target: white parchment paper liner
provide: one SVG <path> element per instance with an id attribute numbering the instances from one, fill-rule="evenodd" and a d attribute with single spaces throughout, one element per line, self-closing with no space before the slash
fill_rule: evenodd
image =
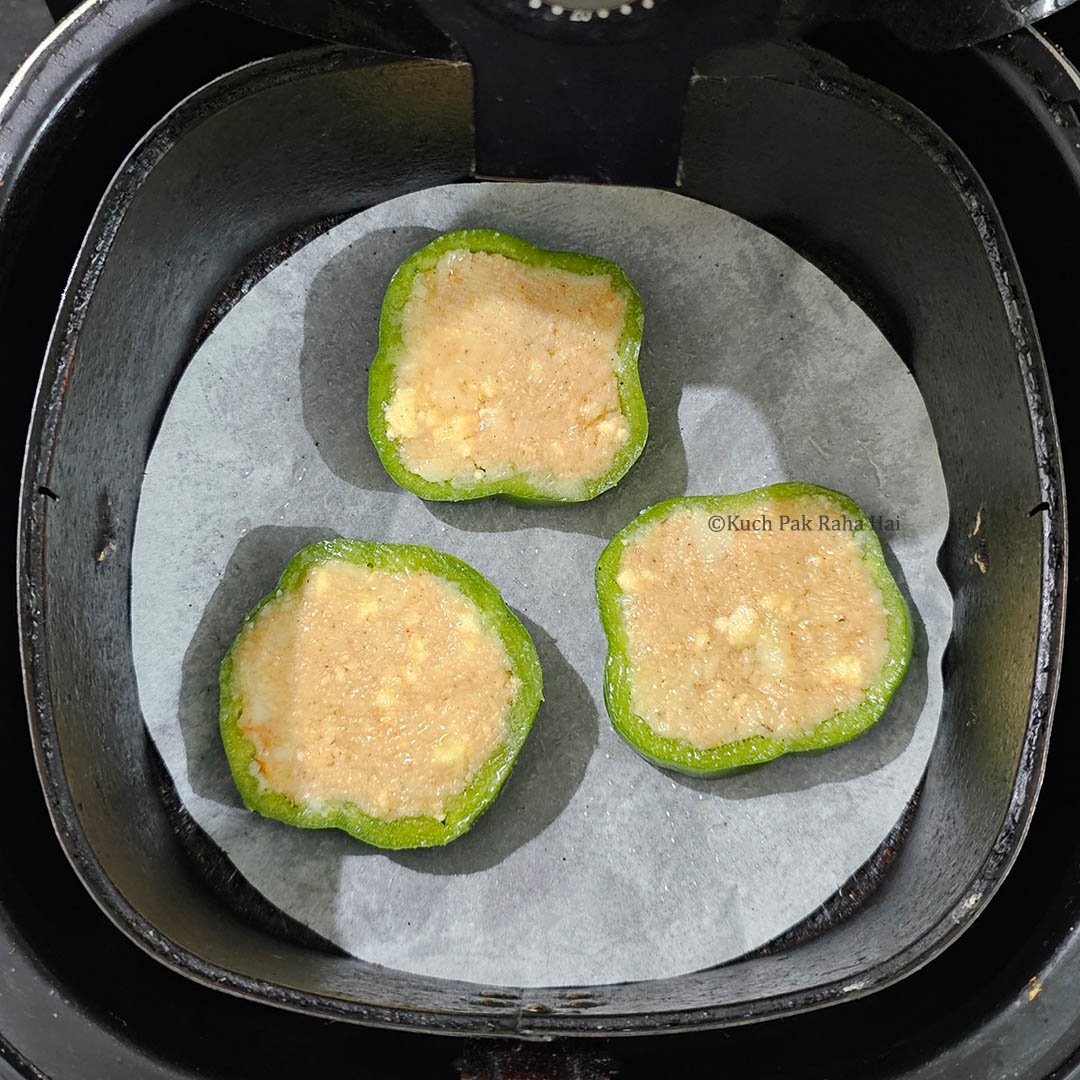
<path id="1" fill-rule="evenodd" d="M 949 519 L 945 488 L 930 422 L 911 375 L 869 319 L 827 278 L 771 235 L 719 209 L 660 191 L 575 184 L 476 184 L 432 188 L 376 206 L 331 229 L 267 276 L 227 315 L 195 356 L 172 398 L 146 470 L 134 545 L 131 598 L 134 657 L 145 720 L 187 809 L 253 885 L 281 909 L 361 958 L 412 972 L 503 985 L 589 984 L 670 976 L 713 965 L 761 945 L 809 914 L 871 855 L 901 815 L 924 771 L 941 707 L 940 660 L 951 626 L 951 598 L 934 562 Z M 217 667 L 244 615 L 270 587 L 297 548 L 330 535 L 430 544 L 468 561 L 497 585 L 534 635 L 544 669 L 546 699 L 514 773 L 496 803 L 466 836 L 442 849 L 384 854 L 339 832 L 296 830 L 245 811 L 229 776 L 217 725 Z M 729 493 L 784 480 L 805 480 L 836 488 L 896 527 L 880 534 L 916 619 L 915 653 L 909 674 L 886 716 L 863 738 L 823 755 L 791 755 L 749 774 L 708 782 L 674 777 L 647 764 L 613 733 L 604 711 L 601 680 L 605 646 L 593 594 L 593 567 L 608 537 L 648 504 L 681 494 Z M 588 504 L 535 510 L 492 499 L 469 504 L 423 503 L 386 477 L 365 432 L 366 370 L 377 344 L 377 317 L 388 278 L 406 256 L 438 233 L 464 227 L 498 227 L 545 246 L 598 253 L 623 265 L 643 297 L 647 329 L 640 364 L 652 430 L 644 455 L 618 487 Z"/>

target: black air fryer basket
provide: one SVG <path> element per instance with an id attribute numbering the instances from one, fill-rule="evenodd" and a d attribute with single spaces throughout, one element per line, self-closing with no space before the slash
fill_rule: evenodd
<path id="1" fill-rule="evenodd" d="M 1068 69 L 1024 23 L 1048 12 L 964 4 L 962 16 L 937 4 L 737 4 L 649 0 L 614 8 L 496 0 L 366 2 L 98 0 L 81 6 L 0 106 L 0 304 L 13 328 L 8 347 L 29 370 L 44 363 L 27 446 L 19 518 L 19 615 L 32 747 L 52 824 L 81 881 L 115 926 L 165 967 L 149 962 L 103 922 L 99 934 L 122 947 L 121 979 L 145 971 L 221 1028 L 212 1041 L 261 1021 L 323 1039 L 328 1056 L 365 1037 L 384 1049 L 393 1038 L 314 1017 L 423 1032 L 539 1038 L 729 1029 L 666 1044 L 742 1048 L 821 1076 L 852 1052 L 870 1075 L 898 1075 L 908 1049 L 875 1063 L 852 1019 L 901 1011 L 934 1043 L 942 1009 L 930 1007 L 935 970 L 977 972 L 981 926 L 1011 925 L 1032 897 L 1006 877 L 1029 831 L 1046 766 L 1078 772 L 1072 733 L 1050 740 L 1065 615 L 1065 507 L 1060 450 L 1047 372 L 1071 344 L 1065 272 L 1070 223 L 1050 239 L 1047 216 L 1080 198 Z M 830 904 L 762 951 L 715 968 L 652 982 L 534 989 L 444 981 L 397 972 L 325 948 L 251 890 L 182 810 L 144 729 L 132 667 L 128 604 L 131 544 L 143 469 L 168 396 L 198 343 L 241 294 L 289 253 L 347 214 L 412 190 L 475 178 L 514 180 L 573 179 L 665 187 L 734 212 L 778 235 L 832 277 L 875 321 L 914 375 L 936 432 L 952 515 L 939 563 L 955 602 L 940 729 L 921 788 L 887 843 Z M 1041 882 L 1048 923 L 1043 950 L 1016 949 L 1022 970 L 1077 945 L 1055 890 L 1064 872 L 1047 853 L 1077 849 L 1070 832 L 1059 844 L 1036 831 L 1026 878 Z M 1043 172 L 1019 179 L 1007 154 L 985 137 L 1006 118 L 1010 140 Z M 611 1050 L 631 1071 L 662 1052 L 647 1038 Z M 81 198 L 70 199 L 65 164 L 77 155 L 93 162 Z M 816 1030 L 846 1033 L 843 1047 L 794 1050 Z M 1034 1009 L 1045 985 L 1033 970 L 1014 989 Z M 57 860 L 43 876 L 70 894 L 74 881 Z M 26 791 L 34 787 L 26 750 L 11 759 Z M 451 1056 L 454 1043 L 417 1041 L 418 1053 Z M 145 101 L 127 101 L 126 91 L 145 84 Z"/>

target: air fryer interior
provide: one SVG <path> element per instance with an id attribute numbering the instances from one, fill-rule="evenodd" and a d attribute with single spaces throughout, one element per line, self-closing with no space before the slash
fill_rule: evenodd
<path id="1" fill-rule="evenodd" d="M 314 50 L 241 69 L 184 102 L 127 163 L 98 214 L 59 318 L 32 430 L 23 515 L 23 561 L 32 583 L 23 599 L 38 756 L 61 839 L 89 887 L 119 924 L 163 961 L 207 982 L 289 1007 L 353 1019 L 439 1030 L 535 1033 L 648 1030 L 734 1022 L 803 1009 L 886 984 L 933 956 L 983 907 L 1016 852 L 1034 802 L 1046 744 L 1061 607 L 1062 521 L 1053 428 L 1038 345 L 1012 258 L 984 190 L 948 139 L 900 100 L 808 53 L 779 48 L 725 53 L 703 64 L 689 91 L 680 172 L 682 192 L 725 207 L 777 233 L 838 280 L 878 321 L 919 383 L 935 427 L 952 509 L 951 531 L 939 561 L 956 598 L 954 636 L 946 656 L 943 719 L 910 834 L 878 889 L 851 916 L 797 945 L 691 975 L 657 982 L 535 991 L 444 982 L 389 971 L 278 935 L 238 915 L 198 872 L 173 827 L 141 718 L 130 656 L 128 594 L 130 548 L 142 470 L 169 394 L 221 292 L 258 255 L 264 266 L 304 228 L 410 190 L 470 177 L 473 158 L 471 77 L 464 63 L 399 59 L 351 50 Z"/>

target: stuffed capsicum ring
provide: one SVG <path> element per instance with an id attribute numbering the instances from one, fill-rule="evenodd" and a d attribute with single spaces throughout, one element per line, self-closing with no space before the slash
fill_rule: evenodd
<path id="1" fill-rule="evenodd" d="M 369 372 L 368 424 L 370 436 L 386 471 L 397 484 L 425 499 L 458 501 L 500 495 L 522 502 L 551 503 L 586 501 L 616 484 L 641 454 L 649 426 L 637 368 L 643 329 L 642 302 L 626 274 L 616 264 L 596 256 L 544 249 L 503 232 L 473 229 L 444 234 L 407 258 L 392 278 L 381 310 L 378 349 Z"/>
<path id="2" fill-rule="evenodd" d="M 275 589 L 254 608 L 222 663 L 220 674 L 220 728 L 233 778 L 246 805 L 263 815 L 301 828 L 337 828 L 380 848 L 410 848 L 445 844 L 464 833 L 497 796 L 528 734 L 542 696 L 542 672 L 532 639 L 490 582 L 462 561 L 428 547 L 340 539 L 321 542 L 301 550 L 288 564 Z"/>
<path id="3" fill-rule="evenodd" d="M 603 689 L 614 727 L 646 758 L 661 766 L 695 775 L 712 776 L 764 762 L 791 751 L 824 750 L 859 736 L 880 718 L 907 670 L 912 648 L 911 622 L 905 601 L 889 570 L 871 521 L 849 497 L 812 484 L 786 483 L 733 495 L 676 498 L 646 509 L 609 542 L 596 567 L 596 590 L 608 646 Z"/>

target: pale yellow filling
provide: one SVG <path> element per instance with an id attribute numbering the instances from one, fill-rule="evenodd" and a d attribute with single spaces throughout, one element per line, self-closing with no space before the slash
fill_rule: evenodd
<path id="1" fill-rule="evenodd" d="M 725 531 L 710 530 L 708 511 L 681 509 L 646 530 L 623 551 L 617 577 L 628 633 L 633 710 L 659 735 L 681 738 L 702 749 L 754 735 L 790 736 L 802 733 L 837 711 L 855 707 L 880 676 L 887 652 L 886 617 L 881 591 L 871 577 L 854 532 L 822 528 L 821 514 L 834 523 L 843 521 L 834 504 L 819 496 L 765 502 L 739 513 L 739 521 L 773 525 L 743 532 L 724 518 Z M 790 528 L 807 516 L 811 528 Z"/>
<path id="2" fill-rule="evenodd" d="M 387 820 L 418 814 L 443 819 L 447 799 L 462 791 L 503 740 L 507 710 L 520 685 L 501 640 L 483 628 L 480 610 L 451 583 L 431 573 L 372 570 L 343 561 L 330 561 L 312 570 L 300 589 L 272 601 L 243 631 L 234 654 L 233 675 L 243 706 L 239 728 L 257 747 L 253 770 L 269 790 L 284 793 L 300 805 L 352 802 L 368 813 Z"/>
<path id="3" fill-rule="evenodd" d="M 404 357 L 396 367 L 396 388 L 385 408 L 388 435 L 398 442 L 405 467 L 429 481 L 473 485 L 524 474 L 535 483 L 561 494 L 575 494 L 585 480 L 603 474 L 629 436 L 629 426 L 621 411 L 616 370 L 617 348 L 627 306 L 608 278 L 528 266 L 504 256 L 458 250 L 444 254 L 433 269 L 417 276 L 402 315 Z"/>

